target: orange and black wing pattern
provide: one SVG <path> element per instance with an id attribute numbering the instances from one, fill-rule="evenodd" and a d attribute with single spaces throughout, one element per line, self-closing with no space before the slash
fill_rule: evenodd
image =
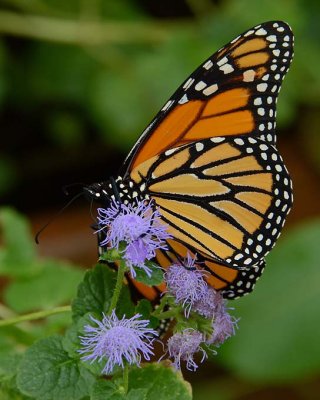
<path id="1" fill-rule="evenodd" d="M 282 159 L 274 145 L 268 144 L 261 139 L 243 136 L 235 138 L 225 137 L 207 139 L 173 149 L 152 158 L 132 171 L 131 178 L 136 184 L 142 186 L 160 210 L 162 220 L 168 225 L 168 232 L 178 241 L 208 259 L 233 268 L 239 269 L 253 266 L 269 252 L 280 234 L 292 202 L 291 181 Z"/>
<path id="2" fill-rule="evenodd" d="M 233 269 L 207 259 L 193 252 L 182 244 L 174 240 L 168 240 L 168 251 L 157 250 L 156 262 L 165 270 L 171 265 L 175 263 L 180 263 L 186 258 L 188 254 L 193 257 L 197 257 L 197 262 L 199 267 L 206 272 L 205 277 L 209 285 L 222 294 L 225 299 L 236 299 L 251 292 L 254 288 L 257 281 L 262 274 L 265 267 L 265 259 L 260 259 L 254 266 L 241 270 Z M 166 289 L 164 284 L 154 287 L 150 287 L 131 279 L 130 282 L 138 291 L 144 297 L 151 301 L 157 301 L 162 292 Z"/>
<path id="3" fill-rule="evenodd" d="M 169 252 L 158 252 L 157 260 L 164 269 L 174 261 L 185 257 L 188 252 L 197 256 L 198 266 L 209 271 L 207 281 L 216 289 L 221 291 L 226 298 L 235 298 L 250 292 L 265 267 L 265 257 L 274 245 L 280 233 L 292 203 L 292 184 L 286 168 L 276 146 L 275 124 L 277 99 L 281 84 L 293 58 L 293 35 L 289 26 L 285 22 L 273 21 L 254 27 L 233 40 L 204 62 L 178 89 L 142 134 L 126 159 L 124 179 L 129 179 L 141 194 L 153 200 L 160 210 L 162 219 L 174 239 L 168 241 Z M 156 297 L 163 287 L 148 289 L 137 283 L 141 292 L 148 298 Z"/>
<path id="4" fill-rule="evenodd" d="M 145 161 L 172 148 L 197 141 L 219 136 L 243 136 L 259 137 L 266 142 L 274 144 L 276 140 L 275 133 L 276 102 L 281 83 L 290 65 L 293 55 L 293 35 L 289 26 L 285 22 L 275 21 L 259 25 L 247 31 L 226 45 L 202 64 L 178 89 L 142 134 L 130 153 L 126 160 L 124 168 L 127 174 Z"/>

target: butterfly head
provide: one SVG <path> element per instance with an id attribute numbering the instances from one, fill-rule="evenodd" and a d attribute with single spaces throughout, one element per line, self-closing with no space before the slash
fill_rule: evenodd
<path id="1" fill-rule="evenodd" d="M 91 201 L 96 201 L 103 205 L 110 204 L 110 200 L 116 200 L 120 202 L 125 204 L 131 202 L 135 199 L 142 200 L 148 198 L 141 190 L 137 185 L 130 180 L 123 180 L 120 176 L 115 179 L 112 177 L 107 181 L 92 184 L 84 187 L 83 190 L 87 198 Z"/>

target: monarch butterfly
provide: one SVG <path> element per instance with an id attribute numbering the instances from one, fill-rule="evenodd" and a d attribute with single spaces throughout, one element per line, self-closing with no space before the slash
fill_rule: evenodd
<path id="1" fill-rule="evenodd" d="M 165 268 L 188 253 L 196 255 L 203 268 L 210 272 L 208 282 L 226 298 L 233 299 L 250 292 L 263 271 L 265 264 L 265 257 L 274 245 L 279 236 L 292 203 L 292 185 L 288 172 L 276 147 L 275 120 L 278 93 L 293 56 L 293 35 L 289 26 L 282 21 L 272 21 L 256 26 L 234 39 L 209 58 L 186 79 L 147 127 L 131 150 L 124 163 L 121 174 L 114 180 L 90 185 L 84 189 L 92 198 L 106 204 L 115 196 L 114 185 L 124 203 L 140 199 L 152 199 L 159 208 L 161 216 L 173 238 L 168 240 L 169 251 L 157 251 L 157 262 Z M 148 288 L 139 282 L 133 284 L 149 299 L 155 298 L 164 287 Z"/>

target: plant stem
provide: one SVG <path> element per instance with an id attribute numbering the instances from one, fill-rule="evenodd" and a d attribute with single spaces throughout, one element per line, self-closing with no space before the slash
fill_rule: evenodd
<path id="1" fill-rule="evenodd" d="M 126 364 L 124 365 L 123 374 L 123 382 L 125 393 L 126 395 L 128 392 L 128 382 L 129 368 L 128 364 Z"/>
<path id="2" fill-rule="evenodd" d="M 122 259 L 119 264 L 116 283 L 113 294 L 108 312 L 110 315 L 114 308 L 115 309 L 118 302 L 123 282 L 125 274 L 126 266 L 125 262 Z"/>
<path id="3" fill-rule="evenodd" d="M 57 307 L 51 310 L 47 310 L 36 312 L 15 317 L 2 320 L 0 320 L 0 327 L 12 325 L 25 321 L 29 321 L 38 319 L 45 318 L 52 315 L 71 311 L 71 306 L 63 306 L 61 307 Z"/>
<path id="4" fill-rule="evenodd" d="M 177 25 L 182 27 L 186 26 L 190 26 L 187 22 L 183 23 L 163 23 L 147 22 L 141 23 L 141 21 L 132 22 L 122 21 L 112 21 L 112 20 L 101 22 L 62 18 L 33 14 L 19 13 L 1 10 L 0 13 L 0 32 L 4 34 L 54 42 L 78 45 L 79 44 L 89 45 L 108 44 L 135 43 L 150 44 L 161 43 L 170 39 L 172 35 L 177 29 Z"/>

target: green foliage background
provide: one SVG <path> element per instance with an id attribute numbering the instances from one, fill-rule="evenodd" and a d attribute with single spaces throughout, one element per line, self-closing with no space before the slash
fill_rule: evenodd
<path id="1" fill-rule="evenodd" d="M 91 181 L 103 179 L 117 169 L 122 158 L 155 113 L 187 75 L 205 58 L 245 29 L 267 20 L 282 19 L 290 24 L 296 36 L 295 58 L 280 95 L 278 118 L 280 143 L 284 149 L 295 143 L 293 169 L 302 160 L 314 178 L 310 202 L 319 200 L 320 138 L 320 76 L 319 72 L 320 56 L 320 3 L 316 0 L 266 1 L 244 0 L 197 0 L 155 2 L 122 0 L 2 0 L 0 4 L 0 120 L 0 193 L 5 203 L 31 213 L 54 204 L 52 191 L 55 185 L 61 187 L 68 179 L 72 182 L 84 177 Z M 268 267 L 253 294 L 231 304 L 240 319 L 238 334 L 222 347 L 212 360 L 213 366 L 187 378 L 192 381 L 195 400 L 209 399 L 253 399 L 263 393 L 279 394 L 278 387 L 290 398 L 317 398 L 317 382 L 320 370 L 319 275 L 318 246 L 320 234 L 320 220 L 299 221 L 300 213 L 295 216 L 279 243 L 268 258 Z M 2 241 L 0 252 L 1 301 L 0 316 L 4 318 L 70 303 L 83 274 L 79 268 L 71 263 L 38 257 L 26 220 L 10 209 L 4 207 L 0 213 Z M 60 314 L 37 324 L 26 323 L 10 328 L 0 328 L 0 399 L 25 399 L 13 389 L 19 358 L 14 363 L 9 356 L 13 351 L 22 351 L 41 336 L 64 331 L 70 322 L 68 314 Z M 97 385 L 92 399 L 99 399 L 101 387 Z"/>

